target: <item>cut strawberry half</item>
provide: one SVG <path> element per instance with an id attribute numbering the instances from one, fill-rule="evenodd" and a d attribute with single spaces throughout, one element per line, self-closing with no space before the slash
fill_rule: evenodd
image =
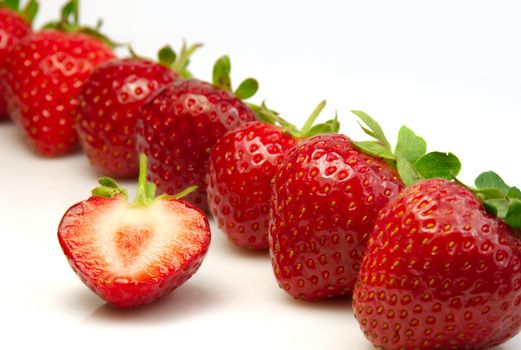
<path id="1" fill-rule="evenodd" d="M 140 176 L 137 197 L 133 203 L 128 203 L 126 190 L 118 186 L 114 180 L 107 178 L 100 178 L 101 186 L 94 189 L 92 197 L 73 206 L 66 212 L 58 228 L 59 242 L 72 267 L 86 285 L 107 302 L 118 307 L 134 307 L 150 303 L 168 294 L 192 276 L 200 266 L 208 249 L 211 235 L 207 218 L 204 213 L 192 205 L 179 199 L 196 188 L 190 188 L 175 196 L 161 196 L 154 199 L 155 185 L 146 181 L 146 156 L 140 156 Z"/>

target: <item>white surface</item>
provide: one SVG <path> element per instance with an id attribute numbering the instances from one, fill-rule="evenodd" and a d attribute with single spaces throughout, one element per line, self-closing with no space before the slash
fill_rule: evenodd
<path id="1" fill-rule="evenodd" d="M 343 1 L 207 1 L 83 0 L 84 22 L 93 23 L 100 15 L 105 18 L 105 30 L 119 41 L 131 41 L 138 52 L 151 55 L 167 41 L 178 45 L 182 38 L 206 43 L 206 47 L 194 56 L 192 68 L 197 77 L 210 78 L 212 61 L 223 53 L 231 54 L 236 85 L 248 75 L 256 76 L 262 85 L 257 101 L 267 97 L 269 104 L 295 122 L 302 122 L 320 99 L 329 98 L 328 117 L 337 109 L 344 124 L 343 131 L 356 137 L 360 136 L 353 118 L 347 113 L 351 109 L 363 109 L 381 121 L 393 141 L 400 125 L 406 124 L 429 141 L 430 149 L 455 152 L 463 162 L 462 179 L 470 181 L 483 170 L 495 169 L 510 183 L 521 185 L 519 159 L 519 134 L 521 123 L 521 64 L 519 6 L 517 1 Z M 133 311 L 118 311 L 106 306 L 76 278 L 62 254 L 56 236 L 56 229 L 62 215 L 69 206 L 87 197 L 97 178 L 81 154 L 50 160 L 38 158 L 27 149 L 12 124 L 0 123 L 0 180 L 2 192 L 0 196 L 0 312 L 2 324 L 0 349 L 31 348 L 113 348 L 230 349 L 370 349 L 353 317 L 349 300 L 309 304 L 293 301 L 277 288 L 267 255 L 246 253 L 233 248 L 213 225 L 213 240 L 208 257 L 197 275 L 168 298 L 147 308 Z M 38 22 L 50 19 L 57 13 L 61 1 L 43 0 L 44 6 Z M 501 347 L 505 350 L 521 349 L 521 335 Z"/>

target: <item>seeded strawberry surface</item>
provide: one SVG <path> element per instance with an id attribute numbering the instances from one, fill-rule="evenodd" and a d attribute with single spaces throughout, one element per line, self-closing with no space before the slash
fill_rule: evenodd
<path id="1" fill-rule="evenodd" d="M 5 9 L 0 9 L 0 72 L 4 64 L 3 61 L 5 58 L 9 49 L 17 42 L 31 33 L 31 29 L 27 21 L 12 11 Z M 0 120 L 4 119 L 8 119 L 7 107 L 4 98 L 4 92 L 2 84 L 0 84 Z"/>
<path id="2" fill-rule="evenodd" d="M 402 185 L 395 171 L 382 161 L 366 155 L 355 149 L 347 137 L 336 134 L 325 134 L 316 136 L 299 143 L 289 151 L 275 178 L 269 234 L 269 244 L 274 272 L 280 286 L 293 297 L 308 300 L 313 300 L 351 293 L 354 285 L 368 238 L 379 211 L 394 196 L 402 189 Z"/>
<path id="3" fill-rule="evenodd" d="M 45 156 L 59 156 L 74 150 L 78 144 L 78 138 L 74 124 L 75 116 L 78 105 L 78 94 L 83 83 L 97 65 L 115 57 L 112 52 L 103 42 L 81 33 L 67 33 L 51 30 L 45 30 L 27 37 L 15 45 L 6 58 L 4 67 L 5 95 L 10 115 L 22 131 L 36 152 Z"/>
<path id="4" fill-rule="evenodd" d="M 456 183 L 436 179 L 422 181 L 406 189 L 382 210 L 371 235 L 354 294 L 353 306 L 357 318 L 366 336 L 376 346 L 385 349 L 475 349 L 487 348 L 501 343 L 518 333 L 521 327 L 521 244 L 510 227 L 486 212 L 482 204 L 473 193 Z"/>
<path id="5" fill-rule="evenodd" d="M 283 132 L 280 128 L 264 122 L 251 122 L 240 128 L 228 133 L 217 142 L 209 160 L 208 181 L 208 202 L 212 213 L 216 219 L 220 228 L 225 232 L 230 240 L 238 246 L 256 250 L 268 249 L 269 210 L 273 178 L 283 160 L 284 152 L 293 146 L 297 140 Z"/>
<path id="6" fill-rule="evenodd" d="M 197 185 L 199 189 L 184 198 L 193 203 L 203 210 L 208 210 L 205 180 L 208 159 L 216 141 L 227 132 L 255 119 L 254 113 L 242 102 L 231 94 L 199 80 L 192 79 L 177 83 L 171 84 L 163 88 L 148 102 L 143 106 L 141 116 L 138 121 L 136 130 L 138 150 L 149 157 L 149 179 L 157 185 L 159 192 L 171 194 L 176 193 L 189 186 Z"/>
<path id="7" fill-rule="evenodd" d="M 136 151 L 134 132 L 136 120 L 142 106 L 153 93 L 160 88 L 179 79 L 179 75 L 165 66 L 144 59 L 118 59 L 100 65 L 84 83 L 80 96 L 80 105 L 78 115 L 78 131 L 82 145 L 93 166 L 102 174 L 117 177 L 129 177 L 136 176 L 138 172 L 138 157 Z"/>

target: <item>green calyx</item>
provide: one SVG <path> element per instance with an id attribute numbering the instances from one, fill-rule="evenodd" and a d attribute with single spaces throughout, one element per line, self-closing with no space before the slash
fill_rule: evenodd
<path id="1" fill-rule="evenodd" d="M 449 180 L 454 180 L 461 170 L 461 164 L 458 158 L 451 153 L 435 152 L 427 153 L 427 146 L 425 140 L 417 135 L 411 130 L 405 126 L 400 129 L 396 146 L 393 150 L 380 125 L 371 117 L 363 111 L 352 111 L 361 121 L 360 125 L 363 131 L 376 140 L 369 141 L 353 142 L 356 147 L 363 152 L 372 156 L 383 159 L 392 166 L 397 169 L 402 180 L 406 185 L 410 185 L 422 179 L 441 178 Z"/>
<path id="2" fill-rule="evenodd" d="M 79 6 L 79 0 L 70 0 L 62 7 L 60 19 L 56 21 L 49 22 L 44 25 L 43 29 L 49 29 L 72 33 L 83 33 L 96 38 L 112 48 L 117 47 L 121 45 L 113 41 L 107 36 L 101 33 L 101 28 L 103 24 L 102 20 L 99 20 L 94 28 L 80 25 Z"/>
<path id="3" fill-rule="evenodd" d="M 193 77 L 192 73 L 188 69 L 189 64 L 191 56 L 194 52 L 202 46 L 202 44 L 194 44 L 188 47 L 185 41 L 184 41 L 179 55 L 173 50 L 171 46 L 167 45 L 160 49 L 158 53 L 158 59 L 159 63 L 171 69 L 181 75 L 182 77 L 187 79 Z"/>
<path id="4" fill-rule="evenodd" d="M 507 185 L 499 175 L 492 171 L 488 171 L 483 173 L 476 178 L 475 183 L 476 188 L 472 189 L 482 201 L 486 209 L 493 215 L 502 219 L 505 223 L 513 228 L 521 229 L 521 191 L 516 187 L 511 187 Z"/>
<path id="5" fill-rule="evenodd" d="M 147 157 L 142 153 L 139 158 L 140 164 L 140 168 L 136 198 L 135 199 L 131 206 L 136 207 L 144 207 L 150 205 L 156 200 L 180 199 L 194 191 L 198 186 L 192 186 L 177 194 L 172 196 L 167 195 L 155 196 L 156 190 L 156 184 L 147 181 Z M 93 196 L 97 196 L 111 198 L 119 195 L 128 198 L 128 191 L 118 185 L 116 181 L 107 177 L 101 177 L 98 181 L 101 186 L 94 188 L 91 192 Z"/>
<path id="6" fill-rule="evenodd" d="M 38 12 L 39 8 L 39 2 L 36 0 L 29 0 L 26 4 L 21 10 L 20 5 L 20 0 L 0 0 L 0 9 L 3 8 L 8 9 L 20 15 L 30 24 L 32 24 Z"/>
<path id="7" fill-rule="evenodd" d="M 252 104 L 247 104 L 254 112 L 259 120 L 275 125 L 279 125 L 284 131 L 286 133 L 296 138 L 307 138 L 319 134 L 331 132 L 338 133 L 340 126 L 336 114 L 334 118 L 323 123 L 315 124 L 316 120 L 326 105 L 326 101 L 324 100 L 319 103 L 305 122 L 304 126 L 300 129 L 293 124 L 285 120 L 276 112 L 268 108 L 264 102 L 259 106 Z"/>
<path id="8" fill-rule="evenodd" d="M 191 55 L 198 49 L 203 46 L 200 44 L 194 44 L 189 47 L 187 46 L 184 40 L 179 56 L 176 52 L 170 45 L 166 45 L 159 50 L 157 56 L 157 62 L 166 67 L 172 70 L 180 75 L 186 79 L 193 77 L 192 73 L 188 69 L 189 64 Z M 152 60 L 137 54 L 134 50 L 132 46 L 128 45 L 127 47 L 130 53 L 131 58 L 136 59 L 141 59 Z"/>
<path id="9" fill-rule="evenodd" d="M 252 78 L 248 78 L 241 82 L 238 88 L 232 91 L 232 85 L 230 73 L 231 73 L 231 62 L 229 56 L 225 55 L 218 59 L 215 63 L 213 68 L 212 83 L 215 86 L 221 89 L 226 91 L 231 92 L 241 100 L 245 100 L 250 98 L 255 95 L 258 90 L 259 86 L 257 80 Z"/>
<path id="10" fill-rule="evenodd" d="M 427 146 L 425 140 L 417 135 L 411 130 L 405 126 L 400 129 L 397 143 L 393 151 L 381 127 L 372 117 L 361 111 L 351 111 L 363 122 L 359 124 L 364 132 L 376 140 L 372 141 L 352 142 L 361 151 L 372 156 L 382 159 L 397 170 L 404 184 L 408 186 L 420 180 L 427 179 L 440 178 L 457 182 L 474 192 L 481 201 L 488 212 L 501 219 L 508 225 L 515 229 L 521 229 L 521 192 L 518 188 L 509 186 L 495 173 L 491 171 L 481 174 L 475 181 L 475 188 L 466 185 L 456 179 L 461 169 L 461 162 L 453 153 L 433 152 L 427 153 Z"/>

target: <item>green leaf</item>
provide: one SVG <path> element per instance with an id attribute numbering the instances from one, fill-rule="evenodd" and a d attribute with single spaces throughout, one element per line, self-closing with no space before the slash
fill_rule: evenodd
<path id="1" fill-rule="evenodd" d="M 174 199 L 179 200 L 193 192 L 199 187 L 195 185 L 190 187 L 189 187 L 182 191 L 174 195 L 168 195 L 164 194 L 158 197 L 158 199 L 165 200 L 169 200 Z"/>
<path id="2" fill-rule="evenodd" d="M 353 115 L 354 114 L 364 122 L 367 127 L 362 126 L 362 129 L 369 135 L 373 137 L 377 140 L 381 142 L 381 143 L 386 149 L 391 150 L 391 147 L 380 125 L 371 117 L 363 111 L 356 110 L 352 110 Z"/>
<path id="3" fill-rule="evenodd" d="M 39 4 L 37 0 L 30 0 L 25 7 L 22 14 L 27 21 L 32 24 L 39 10 Z"/>
<path id="4" fill-rule="evenodd" d="M 71 0 L 65 4 L 62 8 L 61 13 L 61 17 L 62 21 L 71 24 L 78 25 L 79 23 L 79 6 L 78 1 L 80 0 Z M 71 16 L 72 18 L 72 23 L 71 20 Z"/>
<path id="5" fill-rule="evenodd" d="M 521 200 L 517 199 L 510 200 L 510 204 L 508 208 L 508 211 L 505 216 L 504 220 L 506 224 L 515 229 L 517 229 L 521 228 Z"/>
<path id="6" fill-rule="evenodd" d="M 58 28 L 66 32 L 70 31 L 83 33 L 96 38 L 104 43 L 111 48 L 119 47 L 123 45 L 114 41 L 107 36 L 100 32 L 98 29 L 87 27 L 64 26 L 63 24 L 58 23 Z"/>
<path id="7" fill-rule="evenodd" d="M 437 178 L 441 178 L 449 180 L 453 179 L 458 175 L 461 168 L 461 164 L 458 158 L 453 153 L 432 152 L 425 155 L 416 162 L 414 163 L 414 167 L 421 176 L 426 179 Z"/>
<path id="8" fill-rule="evenodd" d="M 231 68 L 231 64 L 229 56 L 225 55 L 217 60 L 214 66 L 213 71 L 213 77 L 212 81 L 215 86 L 220 88 L 226 91 L 232 91 L 231 84 L 231 80 L 230 76 Z"/>
<path id="9" fill-rule="evenodd" d="M 103 186 L 113 188 L 118 188 L 120 187 L 115 180 L 109 177 L 102 177 L 98 179 L 98 183 Z"/>
<path id="10" fill-rule="evenodd" d="M 489 212 L 493 215 L 499 218 L 505 218 L 506 215 L 508 211 L 509 205 L 509 201 L 505 199 L 501 199 L 497 198 L 499 199 L 489 199 L 485 201 L 483 203 L 488 212 Z"/>
<path id="11" fill-rule="evenodd" d="M 180 199 L 195 191 L 195 190 L 199 187 L 194 185 L 194 186 L 189 187 L 182 191 L 174 195 L 174 196 L 176 199 Z"/>
<path id="12" fill-rule="evenodd" d="M 330 132 L 337 133 L 340 131 L 340 124 L 338 121 L 338 116 L 339 115 L 335 114 L 335 118 L 331 120 L 325 122 L 325 123 L 330 125 L 331 127 L 331 128 Z"/>
<path id="13" fill-rule="evenodd" d="M 247 78 L 249 79 L 244 80 L 235 91 L 234 93 L 239 99 L 244 100 L 249 98 L 253 96 L 258 91 L 259 85 L 256 79 L 251 78 Z"/>
<path id="14" fill-rule="evenodd" d="M 521 191 L 516 187 L 511 187 L 508 191 L 506 195 L 508 199 L 517 199 L 521 200 Z"/>
<path id="15" fill-rule="evenodd" d="M 128 195 L 126 190 L 121 188 L 114 188 L 102 186 L 93 189 L 91 192 L 93 196 L 98 196 L 102 197 L 111 198 L 117 195 L 122 195 L 126 197 Z"/>
<path id="16" fill-rule="evenodd" d="M 306 136 L 309 137 L 320 134 L 327 133 L 334 133 L 338 132 L 340 126 L 338 120 L 335 118 L 314 126 L 306 133 Z"/>
<path id="17" fill-rule="evenodd" d="M 193 53 L 197 50 L 202 47 L 202 44 L 198 43 L 188 46 L 184 40 L 183 44 L 180 52 L 175 62 L 170 68 L 180 74 L 183 78 L 188 79 L 194 76 L 192 74 L 188 69 L 190 63 L 190 59 Z"/>
<path id="18" fill-rule="evenodd" d="M 483 173 L 476 178 L 475 184 L 478 189 L 487 188 L 495 188 L 500 190 L 505 193 L 509 191 L 509 187 L 498 174 L 492 171 L 488 171 Z"/>
<path id="19" fill-rule="evenodd" d="M 159 50 L 158 55 L 158 62 L 167 67 L 171 67 L 173 65 L 176 60 L 177 56 L 175 52 L 170 45 L 165 46 Z"/>
<path id="20" fill-rule="evenodd" d="M 112 197 L 118 194 L 122 194 L 127 198 L 128 194 L 127 190 L 119 186 L 115 180 L 109 177 L 102 177 L 98 179 L 98 183 L 102 186 L 96 188 L 92 190 L 92 194 L 96 196 L 108 197 Z"/>
<path id="21" fill-rule="evenodd" d="M 503 192 L 495 188 L 485 188 L 483 189 L 475 189 L 474 191 L 479 198 L 483 201 L 485 201 L 489 199 L 504 199 L 505 197 Z"/>
<path id="22" fill-rule="evenodd" d="M 309 132 L 312 128 L 316 120 L 320 114 L 326 106 L 327 102 L 328 101 L 324 100 L 317 105 L 311 114 L 307 119 L 304 124 L 304 125 L 301 130 L 301 131 L 304 136 L 308 135 Z"/>
<path id="23" fill-rule="evenodd" d="M 397 158 L 401 157 L 405 159 L 410 163 L 414 163 L 419 159 L 426 154 L 427 147 L 426 143 L 424 139 L 416 135 L 412 130 L 403 125 L 399 132 L 397 145 L 395 150 L 395 154 Z"/>
<path id="24" fill-rule="evenodd" d="M 3 5 L 9 9 L 15 11 L 15 12 L 19 10 L 20 4 L 20 0 L 3 0 L 2 2 L 2 6 Z"/>
<path id="25" fill-rule="evenodd" d="M 95 187 L 91 192 L 92 195 L 95 196 L 110 198 L 115 196 L 115 195 L 119 193 L 119 192 L 112 188 L 104 187 Z"/>
<path id="26" fill-rule="evenodd" d="M 400 177 L 406 186 L 412 185 L 413 184 L 421 179 L 421 175 L 417 172 L 413 165 L 405 158 L 401 157 L 397 157 L 397 169 L 399 173 Z"/>
<path id="27" fill-rule="evenodd" d="M 363 141 L 359 142 L 353 142 L 354 145 L 363 152 L 369 155 L 376 157 L 394 161 L 395 158 L 391 151 L 385 147 L 380 143 L 376 141 Z"/>

